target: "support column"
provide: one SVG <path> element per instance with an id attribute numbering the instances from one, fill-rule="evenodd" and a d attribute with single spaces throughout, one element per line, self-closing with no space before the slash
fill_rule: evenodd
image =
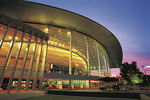
<path id="1" fill-rule="evenodd" d="M 99 49 L 98 42 L 96 43 L 97 45 L 97 51 L 98 63 L 99 73 L 99 77 L 101 77 L 101 69 L 100 64 L 100 60 L 99 51 L 100 53 Z"/>
<path id="2" fill-rule="evenodd" d="M 89 80 L 89 89 L 91 89 L 91 80 Z"/>
<path id="3" fill-rule="evenodd" d="M 87 75 L 90 76 L 90 72 L 89 59 L 89 55 L 88 42 L 88 37 L 86 35 L 86 41 L 87 53 Z"/>
<path id="4" fill-rule="evenodd" d="M 43 37 L 39 46 L 39 48 L 36 62 L 36 67 L 35 67 L 33 81 L 32 86 L 32 90 L 35 91 L 36 90 L 36 86 L 38 75 L 40 62 L 42 50 L 43 45 L 43 41 L 44 37 Z"/>
<path id="5" fill-rule="evenodd" d="M 19 28 L 19 25 L 18 25 L 14 35 L 13 38 L 13 40 L 11 41 L 9 50 L 4 63 L 4 67 L 2 69 L 2 73 L 0 75 L 0 88 L 2 84 L 2 79 L 6 68 L 10 59 L 12 50 L 15 40 L 15 38 Z"/>
<path id="6" fill-rule="evenodd" d="M 106 62 L 107 64 L 106 60 L 106 56 L 104 56 L 105 68 L 105 72 L 107 77 L 108 76 L 107 71 L 107 66 Z"/>
<path id="7" fill-rule="evenodd" d="M 29 68 L 27 74 L 26 84 L 25 91 L 28 91 L 30 82 L 30 80 L 32 72 L 33 64 L 36 50 L 38 38 L 39 36 L 39 34 L 38 34 L 35 39 L 34 42 L 34 44 L 32 54 L 30 60 Z"/>
<path id="8" fill-rule="evenodd" d="M 69 88 L 71 91 L 71 79 L 69 79 Z"/>
<path id="9" fill-rule="evenodd" d="M 21 87 L 21 83 L 23 76 L 25 68 L 27 58 L 28 54 L 31 41 L 32 37 L 33 31 L 32 31 L 28 40 L 28 45 L 27 43 L 26 49 L 23 60 L 22 67 L 20 72 L 18 81 L 17 90 L 19 92 Z"/>
<path id="10" fill-rule="evenodd" d="M 7 28 L 5 32 L 2 40 L 1 39 L 0 50 L 2 46 L 5 39 L 7 33 L 10 26 L 11 22 L 9 22 Z"/>
<path id="11" fill-rule="evenodd" d="M 73 74 L 72 73 L 72 32 L 71 30 L 70 37 L 70 52 L 69 65 L 69 75 Z"/>
<path id="12" fill-rule="evenodd" d="M 42 86 L 43 80 L 44 72 L 46 61 L 47 52 L 48 48 L 48 40 L 47 40 L 45 45 L 44 48 L 42 61 L 42 65 L 40 75 L 39 86 L 39 90 L 42 90 Z"/>
<path id="13" fill-rule="evenodd" d="M 23 40 L 25 36 L 26 30 L 25 28 L 23 35 L 22 33 L 22 35 L 20 43 L 18 47 L 18 51 L 16 55 L 15 59 L 11 72 L 9 80 L 7 87 L 7 88 L 6 92 L 9 93 L 10 91 L 11 86 L 13 81 L 13 79 L 17 65 L 19 57 L 23 43 Z"/>

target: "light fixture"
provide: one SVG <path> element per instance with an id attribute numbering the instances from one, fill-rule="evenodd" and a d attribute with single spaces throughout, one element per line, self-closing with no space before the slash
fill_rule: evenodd
<path id="1" fill-rule="evenodd" d="M 1 29 L 3 29 L 2 26 Z"/>
<path id="2" fill-rule="evenodd" d="M 55 44 L 57 45 L 57 41 Z"/>
<path id="3" fill-rule="evenodd" d="M 15 37 L 15 39 L 18 39 L 18 37 Z"/>
<path id="4" fill-rule="evenodd" d="M 61 46 L 61 44 L 58 45 Z"/>
<path id="5" fill-rule="evenodd" d="M 70 32 L 67 33 L 70 34 Z"/>
<path id="6" fill-rule="evenodd" d="M 48 43 L 50 42 L 49 40 Z"/>
<path id="7" fill-rule="evenodd" d="M 52 41 L 51 43 L 53 44 L 55 42 Z"/>
<path id="8" fill-rule="evenodd" d="M 64 46 L 63 44 L 62 46 Z"/>
<path id="9" fill-rule="evenodd" d="M 60 32 L 62 30 L 57 30 Z"/>
<path id="10" fill-rule="evenodd" d="M 10 36 L 7 38 L 11 39 L 13 37 Z"/>
<path id="11" fill-rule="evenodd" d="M 46 28 L 45 31 L 48 32 L 48 28 Z"/>

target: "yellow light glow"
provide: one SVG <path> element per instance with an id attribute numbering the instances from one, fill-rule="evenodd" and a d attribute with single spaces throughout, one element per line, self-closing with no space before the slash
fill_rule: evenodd
<path id="1" fill-rule="evenodd" d="M 59 43 L 56 42 L 55 44 L 57 45 Z"/>
<path id="2" fill-rule="evenodd" d="M 2 26 L 1 29 L 3 29 Z"/>
<path id="3" fill-rule="evenodd" d="M 46 28 L 45 31 L 48 32 L 48 28 Z"/>
<path id="4" fill-rule="evenodd" d="M 57 30 L 60 32 L 62 30 Z"/>
<path id="5" fill-rule="evenodd" d="M 13 37 L 9 36 L 9 40 L 10 39 Z"/>
<path id="6" fill-rule="evenodd" d="M 67 33 L 70 34 L 70 32 Z"/>
<path id="7" fill-rule="evenodd" d="M 55 42 L 50 42 L 53 44 Z"/>
<path id="8" fill-rule="evenodd" d="M 58 45 L 61 46 L 61 44 Z"/>
<path id="9" fill-rule="evenodd" d="M 63 44 L 62 46 L 64 46 Z"/>
<path id="10" fill-rule="evenodd" d="M 18 39 L 18 37 L 15 37 L 15 39 Z"/>
<path id="11" fill-rule="evenodd" d="M 49 40 L 48 43 L 50 42 Z"/>

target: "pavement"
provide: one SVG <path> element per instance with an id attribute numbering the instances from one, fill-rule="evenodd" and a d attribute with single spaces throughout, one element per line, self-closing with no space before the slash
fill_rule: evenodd
<path id="1" fill-rule="evenodd" d="M 73 96 L 61 95 L 49 94 L 45 94 L 44 91 L 31 91 L 25 92 L 27 91 L 21 91 L 23 92 L 18 92 L 4 93 L 0 93 L 0 100 L 51 100 L 49 99 L 57 100 L 61 100 L 59 99 L 64 100 L 85 100 L 83 99 L 88 100 L 94 100 L 92 99 L 97 100 L 141 100 L 139 99 L 122 98 L 116 98 L 100 97 L 91 97 L 77 96 Z M 112 91 L 101 91 L 97 89 L 93 89 L 89 90 L 70 90 L 73 91 L 88 91 L 103 92 L 109 92 L 109 93 Z M 137 91 L 136 92 L 141 93 L 145 93 L 144 89 L 143 91 Z M 129 94 L 129 91 L 120 91 L 118 92 L 128 92 Z M 149 98 L 144 100 L 150 100 L 150 97 L 147 97 Z M 134 92 L 136 91 L 130 91 L 130 92 Z M 145 99 L 140 99 L 143 100 Z"/>
<path id="2" fill-rule="evenodd" d="M 45 93 L 44 95 L 44 91 L 31 91 L 25 92 L 27 91 L 23 91 L 21 92 L 16 92 L 4 93 L 0 93 L 0 100 L 14 100 L 26 98 L 34 97 L 46 95 Z"/>

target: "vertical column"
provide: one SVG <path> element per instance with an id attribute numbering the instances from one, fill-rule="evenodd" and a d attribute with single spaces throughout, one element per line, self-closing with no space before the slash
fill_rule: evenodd
<path id="1" fill-rule="evenodd" d="M 71 79 L 69 79 L 69 88 L 71 91 Z"/>
<path id="2" fill-rule="evenodd" d="M 89 89 L 91 89 L 91 80 L 89 78 Z"/>
<path id="3" fill-rule="evenodd" d="M 106 76 L 108 76 L 107 69 L 107 64 L 106 59 L 106 55 L 105 53 L 104 60 L 105 66 L 105 70 Z"/>
<path id="4" fill-rule="evenodd" d="M 28 40 L 28 45 L 27 43 L 26 49 L 23 60 L 22 67 L 20 72 L 18 81 L 17 90 L 19 92 L 21 87 L 21 83 L 23 76 L 25 68 L 27 58 L 28 54 L 31 41 L 32 37 L 33 31 L 32 31 Z"/>
<path id="5" fill-rule="evenodd" d="M 9 22 L 7 28 L 5 32 L 2 40 L 1 39 L 0 50 L 2 46 L 7 33 L 10 26 L 11 22 Z"/>
<path id="6" fill-rule="evenodd" d="M 4 67 L 2 69 L 2 73 L 0 75 L 0 86 L 1 88 L 3 76 L 6 68 L 8 64 L 9 60 L 11 56 L 12 49 L 15 41 L 15 38 L 19 28 L 19 25 L 18 25 L 14 35 L 13 38 L 13 40 L 11 41 L 9 50 L 4 63 Z"/>
<path id="7" fill-rule="evenodd" d="M 41 55 L 42 52 L 43 42 L 44 37 L 43 37 L 39 46 L 39 48 L 36 62 L 36 67 L 35 67 L 33 81 L 32 86 L 32 90 L 35 91 L 36 90 L 36 86 L 38 75 L 39 67 Z"/>
<path id="8" fill-rule="evenodd" d="M 13 79 L 17 65 L 20 53 L 22 47 L 24 36 L 25 38 L 26 29 L 25 29 L 23 34 L 22 35 L 20 43 L 18 47 L 18 49 L 15 59 L 11 72 L 9 81 L 7 87 L 7 91 L 5 92 L 9 93 L 10 91 L 11 86 L 13 81 Z"/>
<path id="9" fill-rule="evenodd" d="M 101 77 L 101 69 L 100 64 L 100 60 L 99 51 L 100 53 L 98 43 L 97 41 L 97 51 L 98 63 L 99 73 L 99 77 Z"/>
<path id="10" fill-rule="evenodd" d="M 45 44 L 43 53 L 42 64 L 40 75 L 39 88 L 39 90 L 42 90 L 42 86 L 43 80 L 44 72 L 46 61 L 47 52 L 48 48 L 48 41 L 46 41 L 46 44 Z"/>
<path id="11" fill-rule="evenodd" d="M 25 91 L 28 91 L 29 87 L 30 80 L 33 66 L 34 58 L 36 50 L 38 38 L 39 36 L 39 34 L 38 34 L 35 39 L 34 42 L 34 44 L 32 54 L 30 60 L 29 68 L 27 74 L 26 84 Z"/>
<path id="12" fill-rule="evenodd" d="M 88 76 L 90 76 L 90 72 L 89 61 L 89 55 L 88 42 L 88 37 L 86 35 L 86 41 L 87 53 L 87 72 Z"/>
<path id="13" fill-rule="evenodd" d="M 70 52 L 69 65 L 69 73 L 71 76 L 72 72 L 72 32 L 71 30 L 70 37 Z"/>

